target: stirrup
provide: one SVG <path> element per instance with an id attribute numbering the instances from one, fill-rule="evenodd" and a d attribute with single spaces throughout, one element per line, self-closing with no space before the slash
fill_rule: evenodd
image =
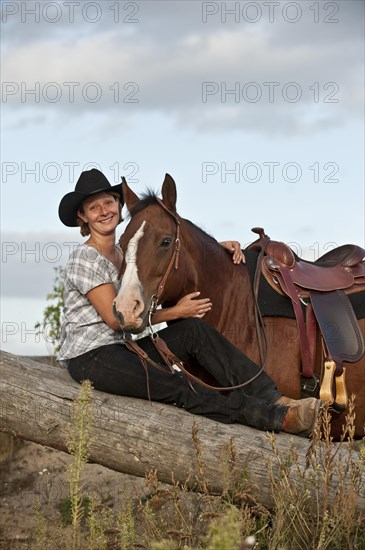
<path id="1" fill-rule="evenodd" d="M 341 375 L 335 376 L 336 390 L 336 399 L 332 406 L 335 412 L 339 413 L 343 412 L 347 409 L 348 403 L 348 396 L 345 381 L 345 377 L 346 369 L 347 368 L 343 367 L 343 371 Z"/>
<path id="2" fill-rule="evenodd" d="M 348 405 L 348 396 L 345 383 L 345 374 L 346 370 L 344 366 L 341 375 L 335 376 L 336 364 L 333 360 L 325 361 L 324 375 L 320 389 L 320 399 L 324 402 L 328 403 L 331 412 L 340 413 L 345 411 Z M 335 380 L 336 390 L 336 398 L 334 397 L 333 390 L 333 380 Z"/>
<path id="3" fill-rule="evenodd" d="M 336 365 L 334 361 L 325 361 L 324 374 L 320 389 L 320 399 L 324 402 L 329 403 L 327 404 L 332 405 L 334 401 L 333 388 L 333 381 Z"/>

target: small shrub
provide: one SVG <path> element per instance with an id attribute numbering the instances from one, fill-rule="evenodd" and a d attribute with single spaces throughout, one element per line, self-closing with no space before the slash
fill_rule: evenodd
<path id="1" fill-rule="evenodd" d="M 209 527 L 208 534 L 208 544 L 207 546 L 208 550 L 240 550 L 242 542 L 242 535 L 241 528 L 242 518 L 240 510 L 233 506 L 230 506 L 223 515 L 212 521 Z"/>
<path id="2" fill-rule="evenodd" d="M 34 327 L 37 335 L 41 334 L 46 336 L 48 342 L 52 343 L 54 356 L 58 352 L 60 347 L 61 325 L 61 317 L 64 305 L 64 281 L 65 271 L 63 267 L 59 266 L 54 268 L 55 272 L 55 278 L 53 284 L 53 288 L 51 293 L 47 294 L 46 299 L 53 302 L 44 309 L 42 322 L 37 322 Z"/>
<path id="3" fill-rule="evenodd" d="M 69 497 L 60 500 L 58 507 L 61 515 L 62 522 L 65 524 L 71 525 L 73 521 L 72 506 L 71 498 Z M 85 496 L 80 499 L 80 507 L 82 511 L 82 516 L 80 517 L 86 518 L 89 516 L 90 504 L 90 497 Z"/>
<path id="4" fill-rule="evenodd" d="M 69 429 L 68 438 L 68 452 L 72 455 L 73 460 L 67 467 L 69 477 L 71 522 L 73 530 L 73 548 L 77 549 L 80 523 L 85 511 L 81 494 L 81 476 L 84 466 L 88 460 L 90 448 L 92 441 L 91 433 L 92 413 L 91 405 L 92 395 L 92 386 L 90 380 L 86 380 L 82 383 L 79 395 L 73 405 L 72 418 L 73 422 Z"/>

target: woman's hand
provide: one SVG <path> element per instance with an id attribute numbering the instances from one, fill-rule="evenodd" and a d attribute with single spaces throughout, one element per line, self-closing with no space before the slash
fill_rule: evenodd
<path id="1" fill-rule="evenodd" d="M 178 318 L 184 318 L 195 317 L 202 318 L 212 309 L 212 304 L 209 298 L 196 299 L 201 293 L 197 291 L 186 295 L 178 301 L 174 307 L 175 311 L 178 315 Z"/>
<path id="2" fill-rule="evenodd" d="M 222 241 L 224 242 L 220 242 L 220 245 L 233 255 L 232 259 L 235 264 L 244 263 L 245 263 L 245 257 L 241 249 L 241 244 L 237 241 Z"/>
<path id="3" fill-rule="evenodd" d="M 175 306 L 156 310 L 152 317 L 152 323 L 155 324 L 174 320 L 195 317 L 202 318 L 213 308 L 209 298 L 197 299 L 201 292 L 194 292 L 188 294 L 179 300 Z"/>

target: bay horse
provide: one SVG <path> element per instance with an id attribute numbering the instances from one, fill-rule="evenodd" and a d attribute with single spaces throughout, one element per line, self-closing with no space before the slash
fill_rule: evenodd
<path id="1" fill-rule="evenodd" d="M 162 188 L 162 202 L 152 191 L 140 198 L 123 181 L 123 194 L 131 219 L 119 241 L 124 254 L 124 265 L 121 271 L 121 286 L 114 305 L 118 318 L 126 332 L 140 333 L 147 327 L 152 296 L 158 295 L 158 301 L 165 307 L 170 307 L 186 294 L 199 290 L 202 297 L 208 297 L 213 305 L 212 310 L 203 318 L 256 363 L 260 365 L 260 357 L 255 316 L 255 304 L 248 266 L 242 263 L 238 265 L 233 264 L 230 254 L 212 237 L 188 220 L 181 218 L 176 211 L 177 192 L 174 180 L 167 173 Z M 274 380 L 278 388 L 285 395 L 298 400 L 301 396 L 301 356 L 296 319 L 274 313 L 264 317 L 268 345 L 268 353 L 265 370 Z M 365 358 L 363 357 L 356 363 L 348 364 L 346 382 L 348 394 L 355 395 L 355 437 L 363 437 L 365 420 Z M 333 415 L 331 425 L 332 435 L 336 438 L 340 437 L 345 419 L 344 413 Z M 323 368 L 321 353 L 317 352 L 315 371 L 320 375 Z M 363 335 L 365 331 L 365 318 L 358 320 Z M 177 231 L 179 232 L 178 243 L 178 266 L 175 252 Z M 282 299 L 291 305 L 289 298 Z M 158 288 L 164 278 L 162 288 Z"/>

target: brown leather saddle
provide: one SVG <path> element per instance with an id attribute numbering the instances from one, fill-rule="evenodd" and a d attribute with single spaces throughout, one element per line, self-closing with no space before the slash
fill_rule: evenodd
<path id="1" fill-rule="evenodd" d="M 323 378 L 321 385 L 320 398 L 331 403 L 338 411 L 347 407 L 347 396 L 345 384 L 345 369 L 343 362 L 357 362 L 365 353 L 364 341 L 353 309 L 347 295 L 353 293 L 365 290 L 365 250 L 356 245 L 347 244 L 331 250 L 314 262 L 309 262 L 300 258 L 283 242 L 271 241 L 262 228 L 255 228 L 251 230 L 259 235 L 259 239 L 247 248 L 260 251 L 257 270 L 262 272 L 268 282 L 277 292 L 290 298 L 297 321 L 302 359 L 302 378 L 313 379 L 314 371 L 316 337 L 318 326 L 321 332 L 323 352 L 325 360 Z M 333 377 L 336 381 L 336 401 L 333 392 Z"/>

